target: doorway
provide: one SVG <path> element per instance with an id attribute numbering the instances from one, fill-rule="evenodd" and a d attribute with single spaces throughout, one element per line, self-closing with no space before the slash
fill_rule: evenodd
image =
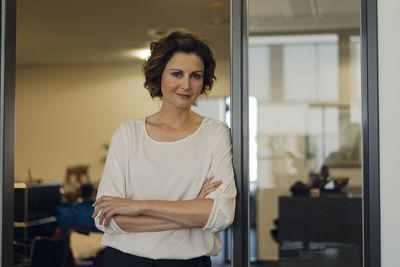
<path id="1" fill-rule="evenodd" d="M 365 48 L 362 55 L 363 67 L 362 71 L 363 81 L 363 95 L 362 102 L 365 107 L 363 119 L 363 147 L 364 161 L 368 163 L 368 168 L 364 167 L 364 225 L 365 229 L 364 242 L 364 258 L 365 266 L 379 266 L 380 262 L 380 251 L 378 243 L 380 239 L 379 220 L 379 192 L 375 190 L 379 187 L 379 167 L 375 156 L 379 150 L 374 144 L 378 143 L 377 127 L 370 127 L 377 124 L 377 104 L 370 99 L 376 99 L 377 88 L 376 35 L 376 1 L 364 0 L 362 4 L 362 37 L 361 41 Z M 2 25 L 6 30 L 6 44 L 2 38 L 2 50 L 6 56 L 1 58 L 3 63 L 2 72 L 2 88 L 4 95 L 3 101 L 5 113 L 2 117 L 3 133 L 3 164 L 3 177 L 8 177 L 3 182 L 2 192 L 3 208 L 2 213 L 3 217 L 2 232 L 2 261 L 6 267 L 11 260 L 3 255 L 9 255 L 12 236 L 10 229 L 12 224 L 12 211 L 11 207 L 13 186 L 13 169 L 13 147 L 13 143 L 14 101 L 13 67 L 13 60 L 14 48 L 13 41 L 15 22 L 13 15 L 15 10 L 11 1 L 2 0 Z M 231 39 L 240 42 L 245 36 L 247 24 L 244 18 L 248 15 L 242 11 L 247 11 L 245 1 L 231 1 L 236 7 L 232 7 L 233 12 L 237 11 L 239 15 L 232 17 L 232 27 L 240 33 Z M 248 235 L 241 231 L 236 231 L 236 235 L 233 240 L 242 240 L 241 245 L 237 241 L 233 251 L 235 255 L 240 254 L 242 258 L 248 256 Z M 239 206 L 239 215 L 247 212 L 246 203 L 246 185 L 239 184 L 243 199 Z M 248 228 L 245 217 L 241 223 L 236 224 L 235 229 Z M 237 53 L 236 56 L 242 58 L 247 53 Z M 240 162 L 239 167 L 240 173 L 245 166 Z M 4 20 L 6 14 L 8 23 L 5 27 Z M 243 59 L 242 65 L 233 67 L 238 69 L 245 64 Z M 247 107 L 244 102 L 236 106 Z M 231 101 L 236 104 L 239 99 L 236 98 Z M 246 266 L 238 262 L 235 266 Z M 243 48 L 246 44 L 242 43 L 239 48 Z M 242 92 L 240 98 L 247 95 Z M 244 128 L 238 132 L 243 133 Z M 240 85 L 243 80 L 239 80 Z M 236 93 L 241 92 L 237 89 Z"/>

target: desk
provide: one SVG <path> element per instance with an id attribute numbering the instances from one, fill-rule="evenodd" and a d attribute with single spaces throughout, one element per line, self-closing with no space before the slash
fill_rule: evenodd
<path id="1" fill-rule="evenodd" d="M 323 194 L 319 197 L 291 196 L 283 196 L 279 197 L 279 242 L 281 246 L 284 241 L 303 241 L 303 246 L 308 247 L 309 242 L 324 242 L 347 243 L 358 245 L 361 247 L 362 243 L 362 201 L 361 196 L 350 196 L 346 194 Z"/>
<path id="2" fill-rule="evenodd" d="M 29 258 L 30 242 L 37 236 L 45 236 L 50 237 L 53 235 L 57 225 L 56 211 L 56 207 L 61 201 L 61 196 L 60 191 L 61 183 L 55 182 L 57 183 L 14 183 L 14 245 L 14 255 L 19 255 L 25 259 Z"/>

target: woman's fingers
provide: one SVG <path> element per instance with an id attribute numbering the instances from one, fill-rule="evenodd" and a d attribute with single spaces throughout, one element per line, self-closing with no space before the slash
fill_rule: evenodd
<path id="1" fill-rule="evenodd" d="M 216 181 L 218 182 L 215 182 L 211 184 L 205 189 L 206 195 L 216 190 L 222 183 L 221 181 Z"/>
<path id="2" fill-rule="evenodd" d="M 111 197 L 107 196 L 102 196 L 101 198 L 97 199 L 93 205 L 95 208 L 95 210 L 92 216 L 95 219 L 98 215 L 99 224 L 102 225 L 107 226 L 110 219 L 116 212 L 116 207 L 115 202 L 117 202 L 120 198 Z"/>
<path id="3" fill-rule="evenodd" d="M 107 226 L 111 216 L 113 215 L 113 209 L 112 211 L 111 207 L 107 207 L 103 209 L 100 215 L 99 220 L 100 225 L 102 225 Z"/>
<path id="4" fill-rule="evenodd" d="M 211 190 L 213 191 L 219 187 L 222 183 L 222 181 L 218 181 L 214 182 L 207 186 L 206 189 L 207 191 Z"/>
<path id="5" fill-rule="evenodd" d="M 101 210 L 106 206 L 104 203 L 105 202 L 98 202 L 96 206 L 92 205 L 95 207 L 94 213 L 92 214 L 92 218 L 96 218 Z"/>
<path id="6" fill-rule="evenodd" d="M 206 180 L 203 184 L 202 188 L 203 188 L 210 184 L 212 180 L 213 180 L 215 176 L 212 176 L 207 179 Z"/>
<path id="7" fill-rule="evenodd" d="M 95 207 L 101 203 L 108 200 L 112 198 L 112 197 L 107 196 L 103 196 L 101 197 L 94 202 L 92 206 Z"/>
<path id="8" fill-rule="evenodd" d="M 217 187 L 222 184 L 222 181 L 216 181 L 212 183 L 207 186 L 206 188 L 213 188 Z"/>
<path id="9" fill-rule="evenodd" d="M 214 178 L 216 176 L 212 176 L 208 178 L 204 181 L 204 182 L 200 191 L 197 197 L 198 198 L 204 198 L 206 196 L 205 192 L 208 187 Z"/>
<path id="10" fill-rule="evenodd" d="M 110 201 L 124 200 L 124 198 L 116 197 L 107 196 L 103 196 L 101 197 L 94 202 L 92 206 L 95 207 L 102 204 L 103 203 Z"/>
<path id="11" fill-rule="evenodd" d="M 140 215 L 141 210 L 140 208 L 140 204 L 134 200 L 130 200 L 117 197 L 109 197 L 105 196 L 98 199 L 93 205 L 95 207 L 95 211 L 93 212 L 92 217 L 94 218 L 98 217 L 98 220 L 101 225 L 107 226 L 109 222 L 113 216 L 118 214 L 123 215 L 135 216 Z"/>
<path id="12" fill-rule="evenodd" d="M 103 199 L 104 200 L 99 201 L 95 206 L 93 203 L 93 205 L 95 208 L 95 210 L 92 216 L 94 219 L 97 216 L 100 211 L 101 210 L 108 206 L 109 206 L 113 203 L 111 201 Z"/>
<path id="13" fill-rule="evenodd" d="M 107 226 L 113 215 L 119 214 L 119 213 L 117 205 L 111 205 L 106 207 L 101 210 L 101 213 L 99 217 L 99 223 L 105 225 L 103 226 Z"/>
<path id="14" fill-rule="evenodd" d="M 104 226 L 107 226 L 108 225 L 110 220 L 111 220 L 112 216 L 116 215 L 111 211 L 109 212 L 108 212 L 106 216 L 104 218 Z"/>
<path id="15" fill-rule="evenodd" d="M 95 218 L 99 212 L 101 210 L 99 208 L 95 208 L 95 209 L 92 215 L 92 218 Z"/>
<path id="16" fill-rule="evenodd" d="M 211 182 L 212 178 L 214 178 L 215 177 L 211 177 L 208 179 L 208 183 L 206 185 L 206 182 L 204 183 L 202 188 L 197 198 L 204 198 L 210 193 L 216 190 L 222 183 L 222 181 L 219 181 Z"/>

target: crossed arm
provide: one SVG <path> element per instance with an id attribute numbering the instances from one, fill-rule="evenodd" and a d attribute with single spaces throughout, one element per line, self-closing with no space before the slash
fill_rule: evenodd
<path id="1" fill-rule="evenodd" d="M 100 197 L 93 205 L 96 209 L 91 217 L 97 217 L 101 225 L 107 226 L 113 217 L 119 227 L 126 232 L 153 232 L 176 229 L 194 227 L 201 228 L 206 225 L 212 209 L 214 200 L 205 198 L 208 194 L 214 191 L 221 185 L 221 181 L 212 182 L 214 177 L 211 177 L 205 181 L 199 194 L 196 199 L 181 201 L 139 200 L 133 200 L 116 197 L 104 196 Z"/>
<path id="2" fill-rule="evenodd" d="M 108 192 L 94 202 L 95 210 L 93 215 L 98 229 L 110 234 L 129 232 L 152 232 L 184 228 L 195 227 L 212 232 L 217 232 L 229 226 L 233 220 L 235 208 L 236 187 L 233 176 L 231 144 L 229 129 L 227 125 L 216 125 L 215 135 L 212 141 L 212 161 L 208 173 L 215 175 L 222 181 L 213 183 L 211 179 L 206 180 L 199 194 L 195 199 L 182 201 L 151 201 L 125 199 L 125 194 L 129 149 L 132 140 L 130 124 L 122 124 L 115 132 L 111 141 L 101 182 L 99 186 L 99 192 Z M 221 189 L 216 190 L 221 185 Z"/>

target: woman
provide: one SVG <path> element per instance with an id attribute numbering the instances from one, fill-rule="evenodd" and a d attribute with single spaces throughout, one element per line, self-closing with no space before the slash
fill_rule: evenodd
<path id="1" fill-rule="evenodd" d="M 217 255 L 221 248 L 221 240 L 219 232 L 231 224 L 234 216 L 236 191 L 233 175 L 230 132 L 226 124 L 197 114 L 191 110 L 199 95 L 211 90 L 214 81 L 215 61 L 208 42 L 197 35 L 179 32 L 174 32 L 160 40 L 150 43 L 151 55 L 144 64 L 145 86 L 153 98 L 159 97 L 163 100 L 160 110 L 147 118 L 128 121 L 119 126 L 112 138 L 103 175 L 99 186 L 94 215 L 97 227 L 105 233 L 101 243 L 107 247 L 103 266 L 211 266 L 210 255 Z"/>

